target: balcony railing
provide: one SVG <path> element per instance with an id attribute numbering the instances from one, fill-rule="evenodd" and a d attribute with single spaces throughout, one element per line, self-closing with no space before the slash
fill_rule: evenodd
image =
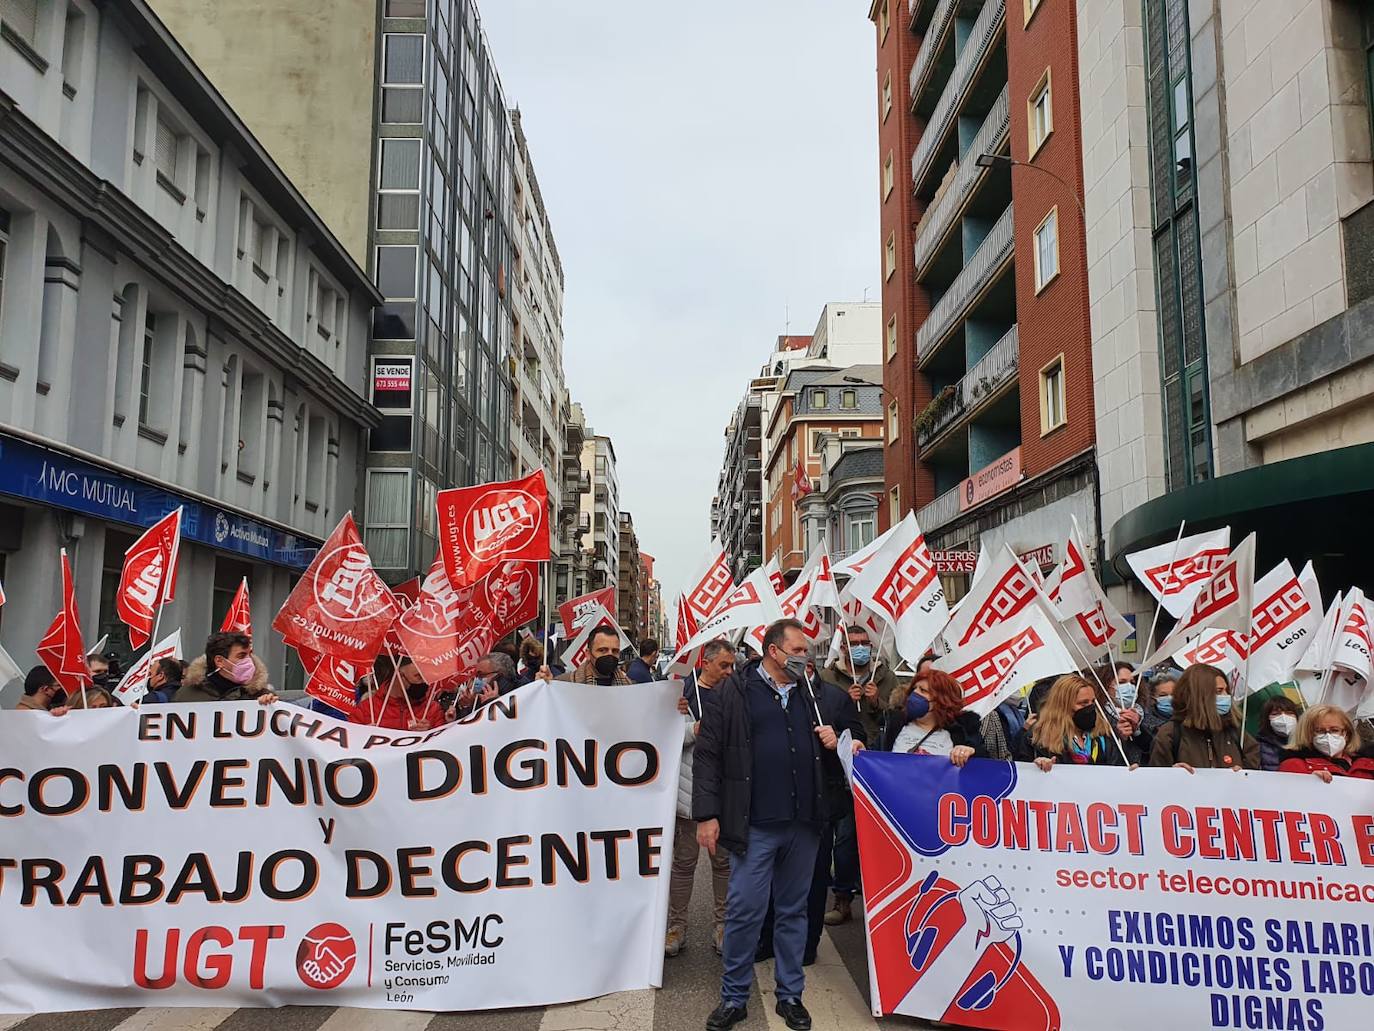
<path id="1" fill-rule="evenodd" d="M 1014 325 L 957 383 L 951 400 L 934 421 L 918 433 L 918 445 L 923 448 L 982 405 L 1005 384 L 1017 377 L 1019 369 L 1019 335 L 1018 326 Z"/>
<path id="2" fill-rule="evenodd" d="M 923 533 L 928 534 L 956 518 L 960 512 L 959 496 L 962 486 L 956 486 L 938 497 L 934 501 L 917 511 L 916 516 L 917 522 Z"/>
<path id="3" fill-rule="evenodd" d="M 1011 258 L 1013 251 L 1013 206 L 1009 205 L 948 289 L 933 308 L 930 315 L 917 332 L 917 346 L 918 362 L 923 361 L 960 321 L 994 276 Z"/>
<path id="4" fill-rule="evenodd" d="M 989 170 L 978 166 L 975 159 L 980 154 L 998 152 L 1007 139 L 1009 128 L 1009 92 L 1005 87 L 987 116 L 954 177 L 945 190 L 926 211 L 917 226 L 915 242 L 915 262 L 918 278 L 922 276 L 956 217 Z"/>
<path id="5" fill-rule="evenodd" d="M 926 124 L 912 158 L 912 178 L 914 187 L 919 187 L 929 173 L 931 165 L 966 98 L 976 71 L 980 68 L 1005 20 L 1006 0 L 987 0 L 956 60 L 954 71 Z"/>
<path id="6" fill-rule="evenodd" d="M 944 36 L 951 23 L 957 0 L 939 0 L 924 35 L 909 78 L 909 90 L 910 102 L 914 106 L 925 86 L 936 55 L 943 46 L 945 41 Z"/>

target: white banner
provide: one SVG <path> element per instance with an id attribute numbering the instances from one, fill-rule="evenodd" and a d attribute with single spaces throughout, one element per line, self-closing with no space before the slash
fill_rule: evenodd
<path id="1" fill-rule="evenodd" d="M 56 1011 L 119 1006 L 278 1006 L 291 1004 L 441 1011 L 548 1005 L 660 985 L 681 740 L 680 683 L 647 684 L 630 691 L 538 681 L 492 703 L 466 722 L 415 735 L 347 724 L 288 704 L 177 705 L 78 712 L 60 718 L 3 713 L 0 726 L 0 1012 Z"/>
<path id="2" fill-rule="evenodd" d="M 1029 765 L 973 760 L 960 770 L 944 758 L 865 751 L 854 758 L 853 770 L 874 1012 L 923 1017 L 955 1026 L 1013 1031 L 1192 1031 L 1209 1028 L 1351 1030 L 1368 1027 L 1374 986 L 1374 818 L 1369 815 L 1368 782 L 1339 777 L 1329 786 L 1307 775 L 1059 766 L 1046 774 Z"/>

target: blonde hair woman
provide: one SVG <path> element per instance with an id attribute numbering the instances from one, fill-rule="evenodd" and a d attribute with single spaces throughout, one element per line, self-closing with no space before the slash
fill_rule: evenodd
<path id="1" fill-rule="evenodd" d="M 1036 766 L 1047 773 L 1058 761 L 1078 765 L 1109 766 L 1124 766 L 1125 762 L 1120 749 L 1112 739 L 1112 731 L 1102 709 L 1096 702 L 1098 691 L 1096 686 L 1081 676 L 1071 673 L 1055 681 L 1041 707 L 1031 734 Z"/>
<path id="2" fill-rule="evenodd" d="M 1363 747 L 1349 714 L 1335 705 L 1318 705 L 1305 710 L 1292 737 L 1287 757 L 1278 765 L 1279 772 L 1313 774 L 1327 784 L 1336 776 L 1374 780 L 1374 750 Z"/>

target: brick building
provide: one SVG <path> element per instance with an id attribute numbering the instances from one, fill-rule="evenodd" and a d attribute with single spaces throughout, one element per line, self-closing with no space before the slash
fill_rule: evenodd
<path id="1" fill-rule="evenodd" d="M 1012 548 L 1052 561 L 1073 513 L 1090 543 L 1099 540 L 1092 371 L 1083 210 L 1076 11 L 1073 4 L 1025 0 L 875 0 L 869 12 L 877 31 L 887 450 L 881 526 L 915 508 L 918 520 L 936 549 Z M 947 586 L 955 598 L 965 589 L 958 577 Z"/>

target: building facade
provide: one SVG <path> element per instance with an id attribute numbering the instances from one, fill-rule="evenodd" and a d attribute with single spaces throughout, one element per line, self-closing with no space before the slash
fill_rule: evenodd
<path id="1" fill-rule="evenodd" d="M 640 551 L 640 564 L 642 569 L 643 599 L 643 608 L 641 620 L 642 635 L 658 641 L 663 648 L 671 648 L 665 637 L 662 602 L 662 586 L 655 576 L 655 558 L 646 552 Z"/>
<path id="2" fill-rule="evenodd" d="M 644 618 L 645 600 L 646 594 L 644 572 L 639 549 L 639 541 L 631 512 L 623 510 L 618 513 L 617 620 L 632 640 L 637 642 L 644 635 L 646 623 Z"/>
<path id="3" fill-rule="evenodd" d="M 879 366 L 859 365 L 837 369 L 807 365 L 793 368 L 783 381 L 771 422 L 766 428 L 768 458 L 764 468 L 766 519 L 764 531 L 764 562 L 776 561 L 785 578 L 792 581 L 821 537 L 803 532 L 802 503 L 815 490 L 815 479 L 821 475 L 828 441 L 832 438 L 881 439 L 883 432 L 882 389 L 878 384 Z"/>
<path id="4" fill-rule="evenodd" d="M 562 401 L 563 411 L 561 469 L 563 484 L 558 523 L 558 533 L 555 563 L 555 600 L 566 600 L 590 592 L 590 562 L 583 542 L 591 530 L 592 516 L 585 506 L 592 492 L 591 471 L 583 469 L 582 457 L 587 435 L 584 413 L 580 404 L 571 401 L 565 389 Z"/>
<path id="5" fill-rule="evenodd" d="M 1113 562 L 1124 573 L 1123 554 L 1175 534 L 1181 519 L 1197 530 L 1230 523 L 1234 539 L 1257 529 L 1259 574 L 1284 557 L 1300 565 L 1312 557 L 1329 594 L 1374 574 L 1361 534 L 1365 506 L 1374 490 L 1374 208 L 1370 84 L 1374 21 L 1368 5 L 1350 0 L 1315 0 L 1302 4 L 1079 1 L 1082 95 L 1096 98 L 1084 121 L 1092 296 L 1100 437 L 1104 446 L 1102 507 Z M 1320 538 L 1301 532 L 1320 511 Z M 1102 375 L 1112 360 L 1126 363 L 1119 376 Z"/>
<path id="6" fill-rule="evenodd" d="M 829 433 L 823 439 L 818 463 L 821 471 L 812 493 L 800 498 L 798 507 L 805 543 L 812 549 L 817 542 L 824 541 L 833 561 L 841 561 L 870 544 L 877 534 L 879 508 L 885 496 L 885 444 L 881 437 L 847 435 L 843 433 Z"/>
<path id="7" fill-rule="evenodd" d="M 1012 548 L 1052 559 L 1073 514 L 1091 542 L 1098 539 L 1093 372 L 1083 214 L 1076 12 L 1073 5 L 1032 0 L 916 0 L 904 5 L 878 0 L 872 10 L 878 31 L 883 219 L 888 402 L 887 525 L 912 508 L 935 549 Z M 912 193 L 909 208 L 894 196 L 900 189 Z M 915 469 L 897 469 L 912 454 Z"/>
<path id="8" fill-rule="evenodd" d="M 763 550 L 762 394 L 752 385 L 735 411 L 725 431 L 725 453 L 713 507 L 712 535 L 724 548 L 736 582 L 761 563 Z"/>
<path id="9" fill-rule="evenodd" d="M 581 468 L 591 485 L 590 493 L 581 495 L 581 510 L 587 530 L 584 545 L 586 571 L 585 593 L 618 585 L 620 556 L 619 537 L 620 498 L 614 446 L 608 436 L 595 434 L 591 427 L 586 427 L 581 455 Z"/>
<path id="10" fill-rule="evenodd" d="M 426 5 L 423 0 L 351 0 L 329 5 L 293 0 L 274 5 L 268 18 L 255 0 L 153 0 L 155 8 L 283 167 L 362 256 L 386 300 L 373 315 L 370 396 L 385 417 L 370 439 L 366 463 L 366 541 L 377 566 L 390 580 L 402 580 L 428 569 L 437 548 L 435 497 L 440 488 L 508 478 L 513 472 L 512 437 L 525 423 L 512 417 L 515 392 L 512 297 L 517 238 L 526 234 L 515 210 L 516 137 L 495 64 L 473 0 Z"/>
<path id="11" fill-rule="evenodd" d="M 127 633 L 113 611 L 124 552 L 142 530 L 176 506 L 184 508 L 179 590 L 161 620 L 165 632 L 181 627 L 189 654 L 219 625 L 243 576 L 249 580 L 256 623 L 264 630 L 329 531 L 360 502 L 366 436 L 381 420 L 368 398 L 367 348 L 372 309 L 381 299 L 366 273 L 143 0 L 27 2 L 0 7 L 0 421 L 0 574 L 11 600 L 2 611 L 5 646 L 16 656 L 29 655 L 60 606 L 59 547 L 69 550 L 87 644 L 109 632 L 112 649 L 128 657 Z M 290 685 L 284 650 L 274 635 L 263 634 L 259 647 L 276 685 Z"/>

